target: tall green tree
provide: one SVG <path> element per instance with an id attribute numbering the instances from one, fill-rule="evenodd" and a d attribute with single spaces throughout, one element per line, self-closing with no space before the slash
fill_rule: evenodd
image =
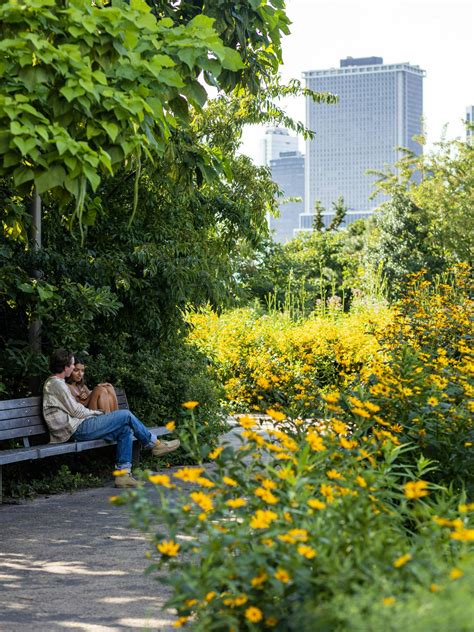
<path id="1" fill-rule="evenodd" d="M 372 257 L 376 267 L 380 264 L 388 283 L 389 293 L 392 298 L 397 297 L 402 293 L 406 275 L 426 269 L 433 276 L 442 271 L 447 265 L 441 249 L 433 243 L 429 215 L 426 209 L 415 204 L 406 191 L 397 190 L 393 194 L 391 200 L 385 203 L 381 212 L 377 219 L 378 234 L 376 241 L 373 245 Z"/>
<path id="2" fill-rule="evenodd" d="M 14 185 L 20 193 L 28 194 L 33 184 L 39 194 L 52 190 L 57 194 L 69 219 L 78 218 L 80 226 L 87 192 L 97 190 L 103 175 L 111 175 L 121 166 L 140 165 L 143 155 L 151 159 L 163 154 L 173 128 L 189 122 L 189 106 L 200 109 L 208 96 L 197 76 L 203 69 L 216 84 L 223 69 L 235 72 L 244 66 L 238 52 L 224 45 L 213 27 L 213 19 L 200 13 L 185 24 L 175 25 L 170 18 L 158 20 L 144 0 L 132 0 L 129 4 L 116 0 L 109 6 L 107 1 L 87 2 L 80 0 L 9 0 L 0 6 L 0 63 L 3 75 L 9 78 L 0 88 L 0 175 L 13 177 Z M 76 201 L 73 207 L 64 206 L 71 197 Z"/>
<path id="3" fill-rule="evenodd" d="M 322 206 L 321 201 L 316 199 L 314 203 L 314 211 L 313 230 L 320 232 L 324 232 L 324 227 L 323 214 L 326 209 Z"/>
<path id="4" fill-rule="evenodd" d="M 397 205 L 402 198 L 419 209 L 417 214 L 424 241 L 424 249 L 431 249 L 435 257 L 442 257 L 447 265 L 462 261 L 474 262 L 474 212 L 474 147 L 469 143 L 459 140 L 442 141 L 435 144 L 432 150 L 425 154 L 418 156 L 406 150 L 404 156 L 395 166 L 395 170 L 389 170 L 384 173 L 372 172 L 379 176 L 376 188 L 396 200 Z M 385 205 L 381 206 L 382 213 Z"/>
<path id="5" fill-rule="evenodd" d="M 332 203 L 334 214 L 333 218 L 328 228 L 329 231 L 336 230 L 340 228 L 347 214 L 348 209 L 344 202 L 343 196 L 339 196 L 339 197 L 336 201 Z"/>

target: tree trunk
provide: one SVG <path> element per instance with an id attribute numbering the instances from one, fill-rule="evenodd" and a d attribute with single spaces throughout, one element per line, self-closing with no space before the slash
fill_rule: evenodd
<path id="1" fill-rule="evenodd" d="M 34 189 L 31 205 L 31 235 L 30 235 L 32 251 L 36 253 L 41 249 L 41 242 L 42 238 L 41 233 L 41 198 Z M 29 342 L 31 351 L 35 354 L 41 353 L 41 322 L 38 318 L 30 322 L 29 331 Z M 39 392 L 39 376 L 31 375 L 29 381 L 29 387 L 33 395 Z M 32 271 L 32 279 L 40 279 L 40 271 L 36 269 Z"/>

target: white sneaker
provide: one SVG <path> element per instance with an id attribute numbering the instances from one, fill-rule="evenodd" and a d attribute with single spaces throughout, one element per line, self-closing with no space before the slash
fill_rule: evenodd
<path id="1" fill-rule="evenodd" d="M 153 456 L 161 456 L 171 452 L 177 449 L 180 445 L 180 441 L 177 439 L 169 441 L 160 440 L 159 444 L 154 446 L 151 451 Z"/>

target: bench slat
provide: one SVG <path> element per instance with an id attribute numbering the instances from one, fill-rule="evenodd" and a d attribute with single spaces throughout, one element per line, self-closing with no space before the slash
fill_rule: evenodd
<path id="1" fill-rule="evenodd" d="M 44 424 L 22 428 L 20 430 L 16 428 L 5 430 L 0 430 L 0 441 L 17 438 L 42 434 L 47 434 L 47 430 Z"/>
<path id="2" fill-rule="evenodd" d="M 0 410 L 7 410 L 23 408 L 33 406 L 41 406 L 41 397 L 33 397 L 29 398 L 25 398 L 10 400 L 0 400 Z"/>
<path id="3" fill-rule="evenodd" d="M 23 408 L 6 410 L 0 410 L 0 426 L 4 426 L 3 425 L 4 420 L 16 419 L 17 418 L 32 416 L 41 416 L 42 410 L 41 406 L 36 406 L 28 406 Z"/>
<path id="4" fill-rule="evenodd" d="M 38 404 L 31 406 L 25 406 L 25 407 L 16 409 L 0 410 L 0 427 L 3 427 L 3 421 L 13 419 L 30 416 L 42 416 L 42 406 Z M 126 397 L 117 397 L 118 404 L 120 409 L 128 408 L 128 403 Z"/>
<path id="5" fill-rule="evenodd" d="M 42 416 L 34 416 L 22 417 L 4 420 L 0 420 L 0 431 L 16 428 L 20 429 L 28 426 L 35 425 L 44 424 Z"/>

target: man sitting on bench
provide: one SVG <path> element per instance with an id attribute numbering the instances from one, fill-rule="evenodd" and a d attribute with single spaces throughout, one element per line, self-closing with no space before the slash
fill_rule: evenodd
<path id="1" fill-rule="evenodd" d="M 115 477 L 115 486 L 120 488 L 129 487 L 137 487 L 138 482 L 131 474 L 133 437 L 136 437 L 143 447 L 150 449 L 154 456 L 161 456 L 177 449 L 180 444 L 179 440 L 161 441 L 146 428 L 142 422 L 127 409 L 114 411 L 106 414 L 99 410 L 91 410 L 85 407 L 74 399 L 65 381 L 71 374 L 75 366 L 74 354 L 64 349 L 54 351 L 50 359 L 50 369 L 52 374 L 45 382 L 43 392 L 43 415 L 50 432 L 50 443 L 62 443 L 70 440 L 81 441 L 103 439 L 117 442 L 116 459 L 116 470 L 125 471 L 125 475 Z"/>

